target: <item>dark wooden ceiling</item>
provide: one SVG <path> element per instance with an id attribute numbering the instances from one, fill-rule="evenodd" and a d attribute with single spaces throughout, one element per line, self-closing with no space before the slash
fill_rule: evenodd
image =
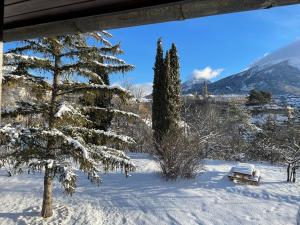
<path id="1" fill-rule="evenodd" d="M 4 10 L 4 40 L 9 41 L 35 37 L 80 32 L 84 32 L 102 29 L 109 29 L 176 20 L 226 13 L 272 7 L 284 5 L 300 3 L 300 0 L 4 0 L 5 7 Z"/>

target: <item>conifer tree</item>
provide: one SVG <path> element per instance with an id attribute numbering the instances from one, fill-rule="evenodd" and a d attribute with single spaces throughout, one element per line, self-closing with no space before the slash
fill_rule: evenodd
<path id="1" fill-rule="evenodd" d="M 173 110 L 174 108 L 172 96 L 173 92 L 172 87 L 172 82 L 170 62 L 170 55 L 169 51 L 166 51 L 164 62 L 162 81 L 161 81 L 163 86 L 162 93 L 162 102 L 161 111 L 162 119 L 160 123 L 161 128 L 161 138 L 169 131 L 172 125 L 173 119 Z"/>
<path id="2" fill-rule="evenodd" d="M 95 65 L 89 65 L 89 69 L 93 72 L 97 74 L 101 77 L 101 81 L 97 80 L 98 79 L 89 78 L 89 82 L 97 84 L 101 84 L 110 85 L 109 74 L 113 72 L 124 72 L 132 70 L 133 66 L 128 64 L 123 60 L 116 57 L 118 55 L 123 54 L 119 44 L 113 46 L 106 38 L 110 38 L 113 36 L 107 32 L 103 32 L 95 37 L 104 44 L 103 45 L 102 49 L 106 55 L 100 54 L 85 54 L 81 55 L 81 60 L 88 61 L 90 60 L 90 57 L 96 58 L 99 62 L 103 63 L 108 60 L 110 62 L 114 63 L 114 70 L 111 71 L 111 68 Z M 82 100 L 83 100 L 86 105 L 90 105 L 95 106 L 99 108 L 105 109 L 106 113 L 102 113 L 100 114 L 95 111 L 91 110 L 89 113 L 89 115 L 94 122 L 94 128 L 103 130 L 107 131 L 110 127 L 113 116 L 117 111 L 112 112 L 113 106 L 111 102 L 112 98 L 111 93 L 107 92 L 103 92 L 99 91 L 95 93 L 91 93 L 87 92 Z M 90 52 L 93 51 L 94 46 L 89 47 L 85 43 L 85 48 L 90 48 Z"/>
<path id="3" fill-rule="evenodd" d="M 172 106 L 172 111 L 171 113 L 173 118 L 172 119 L 173 123 L 177 124 L 180 120 L 180 113 L 182 105 L 181 96 L 181 90 L 180 71 L 179 58 L 176 46 L 173 42 L 170 51 L 169 50 L 170 55 L 170 93 L 171 91 L 169 98 L 170 103 Z"/>
<path id="4" fill-rule="evenodd" d="M 41 115 L 45 118 L 42 123 L 33 126 L 25 126 L 21 124 L 8 124 L 0 128 L 0 144 L 7 150 L 0 153 L 0 166 L 8 162 L 13 163 L 15 169 L 22 171 L 26 168 L 30 174 L 36 171 L 45 172 L 44 179 L 44 192 L 41 216 L 46 217 L 52 216 L 52 199 L 53 179 L 57 178 L 68 195 L 75 192 L 77 176 L 73 170 L 77 168 L 86 174 L 91 181 L 98 184 L 101 180 L 99 174 L 99 164 L 103 165 L 104 170 L 120 168 L 125 170 L 125 174 L 134 167 L 129 158 L 118 148 L 135 143 L 132 138 L 109 131 L 101 130 L 101 120 L 97 121 L 91 114 L 92 111 L 98 119 L 103 115 L 121 115 L 130 116 L 134 114 L 108 108 L 93 105 L 99 98 L 94 98 L 103 94 L 110 96 L 116 95 L 125 100 L 130 97 L 129 93 L 122 88 L 108 86 L 108 74 L 114 72 L 125 72 L 133 68 L 113 55 L 121 52 L 119 45 L 109 45 L 107 41 L 103 36 L 108 36 L 107 32 L 103 32 L 52 37 L 26 40 L 18 47 L 9 51 L 5 56 L 6 65 L 15 67 L 15 76 L 31 79 L 31 84 L 40 89 L 40 79 L 29 73 L 33 70 L 36 75 L 41 71 L 52 77 L 52 83 L 48 84 L 50 89 L 42 89 L 51 97 L 41 101 L 19 102 L 18 106 L 4 113 L 6 117 L 14 117 L 20 115 Z M 88 45 L 87 39 L 93 39 L 105 44 L 101 47 Z M 17 82 L 22 79 L 13 79 Z M 82 100 L 77 101 L 78 97 Z"/>
<path id="5" fill-rule="evenodd" d="M 163 91 L 164 87 L 162 83 L 162 79 L 164 74 L 164 63 L 162 41 L 160 37 L 157 42 L 157 48 L 155 62 L 154 69 L 153 67 L 154 73 L 153 90 L 152 97 L 153 101 L 152 108 L 152 128 L 154 132 L 154 139 L 158 142 L 159 142 L 161 130 L 160 132 L 160 125 L 162 121 L 162 115 L 163 95 Z"/>
<path id="6" fill-rule="evenodd" d="M 161 41 L 159 38 L 157 45 L 157 51 L 154 72 L 153 96 L 152 117 L 152 121 L 155 141 L 159 144 L 163 137 L 169 130 L 177 127 L 180 120 L 180 112 L 182 104 L 180 95 L 181 91 L 180 86 L 180 68 L 178 55 L 176 47 L 174 43 L 172 45 L 170 50 L 166 52 L 165 59 L 163 56 L 163 51 Z"/>

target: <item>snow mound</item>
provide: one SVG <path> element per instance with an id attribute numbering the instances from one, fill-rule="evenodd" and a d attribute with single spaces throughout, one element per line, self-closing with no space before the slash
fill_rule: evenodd
<path id="1" fill-rule="evenodd" d="M 41 209 L 40 207 L 30 207 L 24 210 L 24 215 L 21 216 L 17 218 L 18 224 L 31 225 L 60 225 L 69 224 L 70 218 L 69 211 L 66 206 L 60 205 L 55 205 L 53 208 L 54 213 L 52 217 L 47 219 L 43 219 L 40 215 Z"/>
<path id="2" fill-rule="evenodd" d="M 245 174 L 252 175 L 255 168 L 254 165 L 250 164 L 244 164 L 241 163 L 236 166 L 232 168 L 232 172 L 235 172 Z"/>

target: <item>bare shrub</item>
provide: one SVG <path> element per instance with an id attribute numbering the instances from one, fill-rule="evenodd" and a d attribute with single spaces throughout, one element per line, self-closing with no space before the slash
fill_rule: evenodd
<path id="1" fill-rule="evenodd" d="M 197 136 L 189 136 L 185 135 L 181 129 L 173 129 L 164 135 L 160 144 L 156 144 L 156 155 L 162 170 L 162 172 L 165 176 L 167 180 L 170 179 L 177 179 L 178 177 L 185 178 L 191 178 L 195 177 L 196 173 L 202 168 L 202 161 L 206 155 L 206 141 L 208 136 L 204 137 L 200 140 L 195 138 Z"/>
<path id="2" fill-rule="evenodd" d="M 215 159 L 230 160 L 244 160 L 249 144 L 251 134 L 255 132 L 255 126 L 250 123 L 250 117 L 248 112 L 240 105 L 230 102 L 222 102 L 218 103 L 214 102 L 207 102 L 199 100 L 194 100 L 192 101 L 185 101 L 184 107 L 184 117 L 189 129 L 189 135 L 194 136 L 200 140 L 204 137 L 210 136 L 206 143 L 206 157 Z"/>

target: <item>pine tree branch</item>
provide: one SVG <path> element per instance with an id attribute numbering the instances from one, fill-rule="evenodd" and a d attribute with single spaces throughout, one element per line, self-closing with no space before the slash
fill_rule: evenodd
<path id="1" fill-rule="evenodd" d="M 51 49 L 50 49 L 46 46 L 35 40 L 25 40 L 22 42 L 26 44 L 25 45 L 20 47 L 17 47 L 9 51 L 8 52 L 8 53 L 12 53 L 23 54 L 27 52 L 39 53 L 50 54 L 51 54 Z"/>
<path id="2" fill-rule="evenodd" d="M 114 143 L 124 144 L 131 145 L 129 144 L 134 144 L 135 142 L 131 137 L 123 135 L 119 135 L 114 132 L 110 131 L 106 131 L 81 127 L 74 127 L 68 126 L 63 128 L 63 132 L 73 137 L 80 137 L 84 139 L 86 143 L 90 143 L 93 141 L 91 140 L 96 140 L 100 143 L 101 142 L 105 143 L 109 140 L 113 142 Z"/>
<path id="3" fill-rule="evenodd" d="M 28 70 L 29 69 L 38 69 L 48 71 L 52 71 L 55 69 L 54 68 L 51 61 L 45 58 L 38 58 L 40 57 L 22 55 L 14 53 L 8 53 L 4 54 L 4 59 L 6 63 L 5 64 L 9 66 L 15 66 L 17 67 L 21 62 L 22 64 L 22 66 Z"/>
<path id="4" fill-rule="evenodd" d="M 71 75 L 75 74 L 76 75 L 81 75 L 88 78 L 93 81 L 103 85 L 105 84 L 101 77 L 101 76 L 94 72 L 86 68 L 83 68 L 75 67 L 73 68 L 69 68 L 66 73 L 70 74 Z"/>
<path id="5" fill-rule="evenodd" d="M 123 116 L 131 118 L 140 119 L 140 116 L 137 114 L 130 112 L 119 110 L 118 109 L 106 108 L 91 106 L 82 107 L 85 112 L 96 112 L 108 114 L 113 114 L 115 116 Z"/>
<path id="6" fill-rule="evenodd" d="M 24 116 L 29 115 L 34 115 L 45 113 L 47 113 L 49 109 L 49 105 L 47 103 L 39 102 L 26 102 L 20 101 L 18 102 L 17 103 L 17 107 L 16 107 L 12 109 L 6 109 L 2 110 L 1 115 L 3 117 L 16 117 L 20 115 Z"/>
<path id="7" fill-rule="evenodd" d="M 59 85 L 59 90 L 58 95 L 64 95 L 72 93 L 77 93 L 87 91 L 101 91 L 117 95 L 124 99 L 127 99 L 132 97 L 128 91 L 120 87 L 115 86 L 101 85 L 95 84 L 77 83 L 73 82 L 75 83 L 66 83 Z"/>
<path id="8" fill-rule="evenodd" d="M 116 149 L 105 146 L 93 145 L 90 146 L 90 151 L 92 157 L 97 161 L 101 161 L 104 166 L 104 169 L 108 171 L 109 167 L 116 168 L 120 168 L 125 169 L 125 170 L 126 175 L 128 171 L 131 171 L 135 169 L 135 167 L 134 163 L 130 161 L 130 158 L 126 156 L 124 152 Z"/>
<path id="9" fill-rule="evenodd" d="M 45 81 L 43 77 L 36 77 L 28 74 L 26 75 L 22 74 L 18 75 L 16 74 L 19 72 L 15 71 L 15 75 L 13 74 L 8 74 L 3 76 L 3 82 L 4 84 L 9 83 L 13 83 L 24 84 L 33 85 L 33 87 L 38 88 L 42 88 L 43 91 L 51 90 L 51 87 L 49 83 Z"/>

